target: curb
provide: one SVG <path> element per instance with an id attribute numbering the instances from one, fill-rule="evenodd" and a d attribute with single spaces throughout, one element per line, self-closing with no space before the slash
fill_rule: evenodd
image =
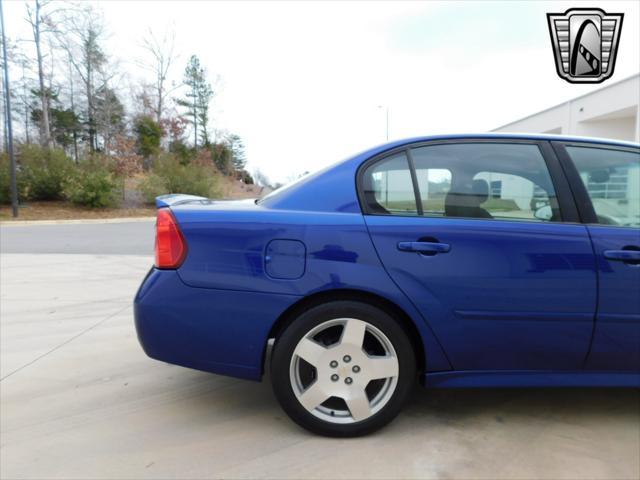
<path id="1" fill-rule="evenodd" d="M 103 224 L 122 223 L 145 222 L 155 222 L 156 218 L 155 216 L 151 217 L 130 217 L 116 218 L 94 219 L 83 219 L 61 220 L 32 220 L 0 221 L 0 226 L 4 227 L 21 226 L 53 225 L 62 225 Z"/>

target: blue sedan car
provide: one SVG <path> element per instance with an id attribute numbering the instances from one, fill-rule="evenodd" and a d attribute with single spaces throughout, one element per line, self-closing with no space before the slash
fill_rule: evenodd
<path id="1" fill-rule="evenodd" d="M 271 338 L 270 377 L 278 401 L 293 420 L 313 432 L 334 436 L 354 436 L 373 431 L 393 419 L 416 382 L 428 387 L 640 386 L 640 149 L 637 144 L 571 137 L 484 134 L 417 138 L 382 145 L 304 178 L 257 201 L 215 201 L 176 194 L 159 198 L 155 263 L 135 298 L 135 321 L 141 345 L 150 357 L 177 365 L 253 380 L 262 379 Z"/>

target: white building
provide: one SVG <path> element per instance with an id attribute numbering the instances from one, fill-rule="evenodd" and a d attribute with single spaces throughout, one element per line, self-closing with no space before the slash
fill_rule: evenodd
<path id="1" fill-rule="evenodd" d="M 600 89 L 502 126 L 493 131 L 500 132 L 543 133 L 598 137 L 630 141 L 640 142 L 640 73 L 614 83 L 609 84 Z"/>
<path id="2" fill-rule="evenodd" d="M 516 132 L 560 134 L 597 137 L 640 142 L 640 73 L 636 75 L 606 86 L 588 94 L 576 98 L 495 129 L 496 132 Z M 640 219 L 640 165 L 636 168 L 618 169 L 611 173 L 609 181 L 601 183 L 593 182 L 585 177 L 585 182 L 594 202 L 598 203 L 598 210 L 618 219 Z"/>

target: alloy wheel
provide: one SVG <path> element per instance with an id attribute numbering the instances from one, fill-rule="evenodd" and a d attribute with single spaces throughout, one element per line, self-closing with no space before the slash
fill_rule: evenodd
<path id="1" fill-rule="evenodd" d="M 399 364 L 395 349 L 386 335 L 373 325 L 363 320 L 352 318 L 339 318 L 326 321 L 318 325 L 301 338 L 295 348 L 291 358 L 289 375 L 292 389 L 299 402 L 308 412 L 325 421 L 332 423 L 345 424 L 358 422 L 368 419 L 382 409 L 392 397 L 398 382 Z"/>

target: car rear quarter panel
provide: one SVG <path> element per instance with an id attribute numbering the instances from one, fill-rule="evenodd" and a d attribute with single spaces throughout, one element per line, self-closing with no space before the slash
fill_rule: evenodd
<path id="1" fill-rule="evenodd" d="M 175 213 L 188 244 L 189 252 L 186 260 L 178 271 L 181 278 L 187 285 L 204 288 L 214 288 L 298 295 L 305 295 L 329 288 L 343 288 L 347 285 L 366 285 L 370 288 L 379 288 L 384 285 L 380 263 L 372 245 L 361 214 L 290 212 L 276 211 L 260 208 L 253 211 L 213 211 L 206 213 L 183 212 L 179 210 Z M 306 248 L 306 264 L 303 276 L 294 280 L 281 280 L 270 277 L 265 270 L 266 249 L 269 242 L 276 239 L 300 241 Z"/>
<path id="2" fill-rule="evenodd" d="M 283 312 L 301 300 L 316 293 L 338 290 L 358 290 L 379 296 L 397 305 L 414 321 L 427 355 L 425 363 L 430 371 L 448 370 L 450 366 L 439 344 L 425 321 L 384 270 L 374 249 L 361 214 L 302 212 L 290 212 L 260 208 L 233 211 L 179 207 L 173 210 L 188 244 L 188 254 L 184 264 L 176 271 L 154 271 L 143 286 L 136 300 L 138 324 L 141 340 L 149 356 L 169 362 L 224 374 L 259 379 L 262 369 L 263 353 L 270 331 Z M 267 274 L 265 260 L 267 245 L 274 239 L 296 240 L 306 246 L 306 264 L 302 277 L 290 280 L 273 278 Z"/>

